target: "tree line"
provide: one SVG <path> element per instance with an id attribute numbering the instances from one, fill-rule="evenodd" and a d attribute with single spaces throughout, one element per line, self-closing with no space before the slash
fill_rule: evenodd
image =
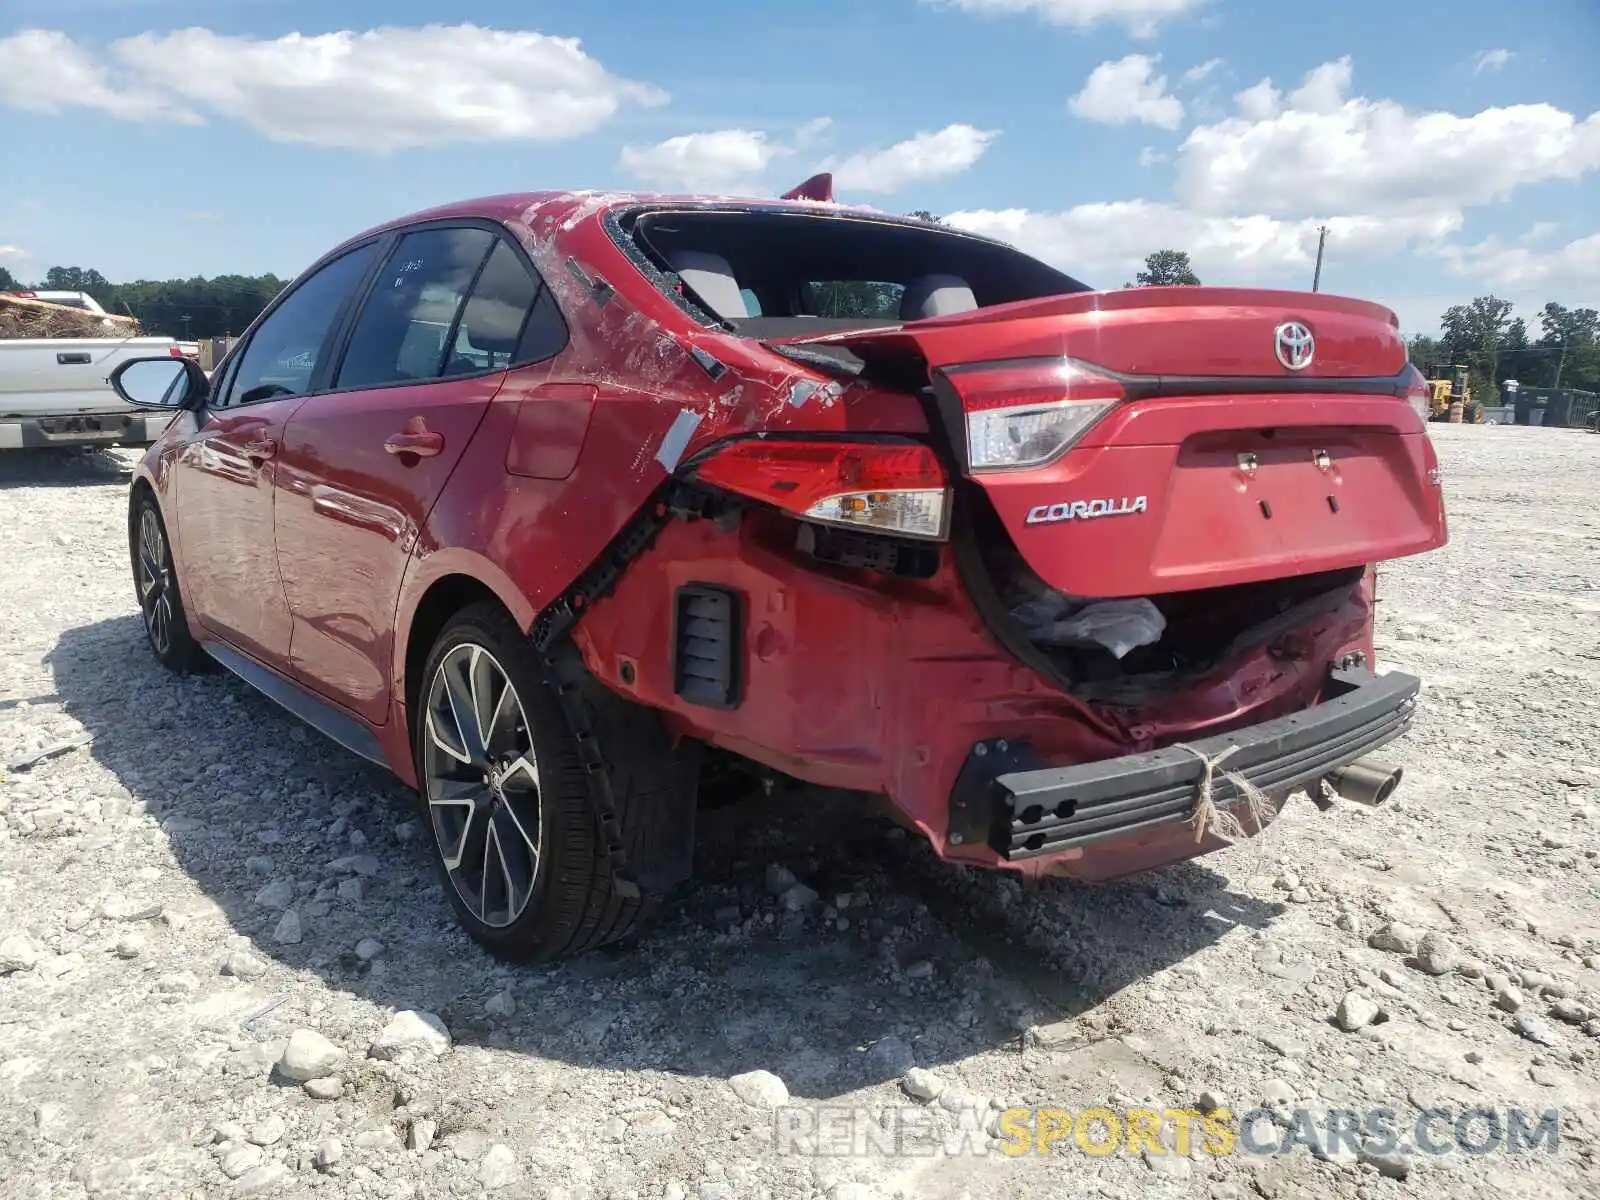
<path id="1" fill-rule="evenodd" d="M 111 283 L 98 270 L 57 266 L 49 269 L 41 280 L 25 284 L 0 266 L 0 290 L 60 290 L 88 292 L 106 311 L 136 317 L 145 333 L 193 340 L 239 334 L 289 282 L 271 274 L 259 276 L 227 275 L 168 280 L 142 280 L 126 283 Z"/>

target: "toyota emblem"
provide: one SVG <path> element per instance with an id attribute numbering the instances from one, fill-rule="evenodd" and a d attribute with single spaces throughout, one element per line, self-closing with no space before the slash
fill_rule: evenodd
<path id="1" fill-rule="evenodd" d="M 1278 326 L 1275 332 L 1275 347 L 1277 358 L 1285 368 L 1295 371 L 1303 370 L 1312 363 L 1315 352 L 1315 338 L 1307 326 L 1298 322 L 1288 322 Z"/>

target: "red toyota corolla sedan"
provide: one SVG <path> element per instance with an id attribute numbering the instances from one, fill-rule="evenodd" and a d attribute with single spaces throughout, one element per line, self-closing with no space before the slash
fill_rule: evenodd
<path id="1" fill-rule="evenodd" d="M 271 304 L 209 379 L 187 359 L 135 359 L 112 382 L 129 402 L 177 410 L 132 483 L 128 529 L 137 593 L 153 653 L 180 672 L 218 662 L 333 739 L 416 786 L 453 907 L 474 938 L 504 957 L 551 959 L 634 931 L 691 869 L 698 779 L 707 755 L 882 800 L 949 861 L 1026 873 L 1107 879 L 1197 855 L 1259 830 L 1294 792 L 1382 803 L 1401 772 L 1365 757 L 1409 726 L 1419 680 L 1373 669 L 1375 564 L 1443 545 L 1447 535 L 1436 462 L 1424 425 L 1427 391 L 1386 308 L 1322 294 L 1196 287 L 1098 291 L 1004 244 L 938 224 L 838 206 L 822 176 L 778 201 L 588 193 L 509 194 L 431 210 L 359 235 L 321 258 Z"/>

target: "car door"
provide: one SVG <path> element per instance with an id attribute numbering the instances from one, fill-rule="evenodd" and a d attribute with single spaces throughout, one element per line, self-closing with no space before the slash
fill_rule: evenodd
<path id="1" fill-rule="evenodd" d="M 219 378 L 219 387 L 174 454 L 171 489 L 186 604 L 204 628 L 256 659 L 286 672 L 292 626 L 272 536 L 276 459 L 288 420 L 313 389 L 336 341 L 340 320 L 374 263 L 379 243 L 370 242 L 346 252 L 306 276 L 272 305 Z"/>
<path id="2" fill-rule="evenodd" d="M 428 514 L 503 383 L 508 366 L 553 354 L 565 341 L 564 325 L 553 348 L 549 320 L 561 321 L 528 259 L 498 227 L 485 223 L 434 223 L 405 231 L 385 260 L 350 327 L 331 391 L 301 404 L 288 422 L 279 457 L 275 537 L 292 620 L 291 663 L 301 681 L 375 725 L 387 719 L 394 615 L 403 574 Z"/>

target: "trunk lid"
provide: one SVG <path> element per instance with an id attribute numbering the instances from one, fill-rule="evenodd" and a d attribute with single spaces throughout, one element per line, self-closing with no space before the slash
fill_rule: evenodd
<path id="1" fill-rule="evenodd" d="M 834 346 L 872 365 L 924 364 L 962 470 L 982 490 L 1030 568 L 1051 588 L 1078 597 L 1128 597 L 1253 582 L 1355 566 L 1420 552 L 1443 544 L 1446 534 L 1435 460 L 1420 415 L 1406 400 L 1413 373 L 1393 315 L 1378 304 L 1321 294 L 1238 288 L 1172 287 L 1061 295 L 879 329 L 773 341 L 774 345 Z M 1046 445 L 1058 435 L 1068 448 L 1030 462 L 987 457 L 995 447 Z M 1046 425 L 1070 410 L 1082 428 Z"/>

